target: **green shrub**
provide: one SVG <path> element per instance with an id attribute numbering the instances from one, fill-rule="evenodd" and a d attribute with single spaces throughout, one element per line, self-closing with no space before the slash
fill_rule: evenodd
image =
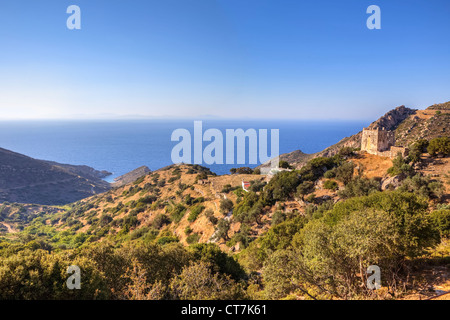
<path id="1" fill-rule="evenodd" d="M 307 202 L 314 203 L 316 195 L 314 193 L 310 195 L 306 198 L 306 200 Z"/>
<path id="2" fill-rule="evenodd" d="M 345 158 L 347 158 L 353 156 L 354 154 L 355 149 L 350 147 L 344 147 L 340 149 L 338 153 L 338 156 Z"/>
<path id="3" fill-rule="evenodd" d="M 169 217 L 167 215 L 163 214 L 158 214 L 154 219 L 152 223 L 152 226 L 156 229 L 160 229 L 165 225 L 169 224 L 171 221 Z"/>
<path id="4" fill-rule="evenodd" d="M 273 214 L 272 218 L 271 225 L 274 226 L 283 222 L 286 220 L 286 214 L 283 212 L 278 210 Z"/>
<path id="5" fill-rule="evenodd" d="M 176 237 L 170 236 L 164 236 L 159 238 L 158 237 L 157 244 L 162 245 L 163 245 L 170 243 L 177 242 L 180 240 Z"/>
<path id="6" fill-rule="evenodd" d="M 290 199 L 294 194 L 298 185 L 303 181 L 301 180 L 298 172 L 294 171 L 283 171 L 276 174 L 269 182 L 265 187 L 262 193 L 262 198 L 265 204 L 269 205 L 273 205 L 277 201 L 284 201 Z"/>
<path id="7" fill-rule="evenodd" d="M 426 152 L 427 152 L 427 148 L 429 144 L 428 140 L 424 139 L 420 139 L 414 143 L 410 146 L 409 151 L 408 158 L 414 163 L 420 162 L 421 158 L 421 155 Z"/>
<path id="8" fill-rule="evenodd" d="M 224 186 L 221 191 L 223 193 L 228 193 L 235 190 L 238 187 L 233 187 L 229 184 L 228 184 L 224 185 Z"/>
<path id="9" fill-rule="evenodd" d="M 191 227 L 189 226 L 187 226 L 184 231 L 186 235 L 190 235 L 193 231 Z"/>
<path id="10" fill-rule="evenodd" d="M 265 186 L 267 183 L 263 181 L 259 180 L 253 180 L 251 181 L 250 182 L 251 186 L 250 184 L 249 190 L 253 191 L 254 192 L 258 192 L 262 191 Z"/>
<path id="11" fill-rule="evenodd" d="M 301 252 L 297 266 L 301 271 L 299 275 L 314 275 L 313 278 L 304 279 L 324 293 L 331 292 L 336 295 L 347 299 L 351 296 L 370 295 L 370 291 L 365 288 L 366 278 L 357 276 L 370 265 L 378 265 L 384 272 L 383 282 L 385 286 L 398 287 L 405 274 L 401 272 L 406 259 L 423 255 L 426 251 L 439 243 L 439 235 L 427 214 L 427 202 L 413 194 L 395 191 L 391 192 L 387 191 L 372 194 L 364 197 L 354 198 L 338 203 L 320 219 L 311 220 L 293 239 L 293 247 Z"/>
<path id="12" fill-rule="evenodd" d="M 372 193 L 380 190 L 380 181 L 374 179 L 370 179 L 363 177 L 358 177 L 352 180 L 346 185 L 344 190 L 338 191 L 338 195 L 343 198 L 349 198 L 353 197 L 366 196 Z"/>
<path id="13" fill-rule="evenodd" d="M 219 209 L 220 207 L 220 211 L 225 215 L 232 211 L 234 207 L 234 205 L 232 201 L 228 199 L 221 199 Z"/>
<path id="14" fill-rule="evenodd" d="M 402 174 L 406 176 L 410 176 L 414 174 L 414 171 L 412 167 L 407 162 L 400 153 L 399 153 L 396 158 L 394 158 L 393 162 L 393 166 L 386 171 L 392 176 L 396 176 Z"/>
<path id="15" fill-rule="evenodd" d="M 324 183 L 324 188 L 327 189 L 331 190 L 335 190 L 339 189 L 338 183 L 336 181 L 332 180 L 326 180 Z"/>
<path id="16" fill-rule="evenodd" d="M 443 156 L 447 156 L 450 155 L 450 139 L 447 137 L 441 137 L 439 138 L 435 138 L 431 140 L 430 141 L 427 149 L 429 154 L 433 156 L 439 154 Z"/>
<path id="17" fill-rule="evenodd" d="M 248 247 L 249 244 L 251 240 L 250 236 L 250 232 L 251 228 L 247 225 L 245 224 L 241 224 L 240 230 L 233 235 L 232 237 L 226 244 L 228 247 L 232 247 L 239 243 L 240 245 L 240 249 L 244 249 L 244 248 Z"/>
<path id="18" fill-rule="evenodd" d="M 229 237 L 228 236 L 228 232 L 230 228 L 230 223 L 229 221 L 225 219 L 222 219 L 218 221 L 217 228 L 215 232 L 214 237 L 215 240 L 219 240 L 223 239 L 223 240 L 227 241 Z"/>
<path id="19" fill-rule="evenodd" d="M 431 218 L 433 223 L 442 236 L 440 237 L 449 238 L 450 236 L 450 209 L 443 209 L 439 210 L 436 210 L 431 213 Z"/>
<path id="20" fill-rule="evenodd" d="M 200 239 L 200 235 L 196 233 L 194 233 L 190 234 L 186 239 L 186 241 L 189 245 L 190 244 L 198 243 Z"/>
<path id="21" fill-rule="evenodd" d="M 188 219 L 189 222 L 191 222 L 195 221 L 200 214 L 205 208 L 205 206 L 198 204 L 190 209 L 190 213 Z"/>
<path id="22" fill-rule="evenodd" d="M 279 168 L 290 169 L 292 169 L 292 167 L 288 162 L 284 160 L 280 160 L 279 163 Z"/>
<path id="23" fill-rule="evenodd" d="M 231 256 L 221 250 L 218 245 L 211 243 L 202 243 L 200 244 L 196 244 L 190 247 L 189 250 L 192 254 L 195 261 L 201 261 L 209 263 L 211 266 L 213 271 L 223 273 L 229 275 L 234 279 L 241 279 L 246 276 L 245 272 L 239 263 Z"/>
<path id="24" fill-rule="evenodd" d="M 411 192 L 427 198 L 439 198 L 444 194 L 445 188 L 441 181 L 432 181 L 430 177 L 424 177 L 420 174 L 416 174 L 416 175 L 412 177 L 408 177 L 407 179 L 403 180 L 401 186 L 397 189 L 400 191 L 407 192 Z"/>
<path id="25" fill-rule="evenodd" d="M 142 183 L 145 179 L 145 175 L 141 177 L 134 181 L 135 186 L 136 185 Z"/>
<path id="26" fill-rule="evenodd" d="M 351 162 L 344 162 L 344 163 L 335 168 L 335 179 L 341 182 L 345 185 L 347 184 L 352 180 L 355 166 L 355 164 Z"/>
<path id="27" fill-rule="evenodd" d="M 305 181 L 303 182 L 297 186 L 296 193 L 297 191 L 297 196 L 302 199 L 304 199 L 304 196 L 314 191 L 314 183 L 310 181 Z"/>
<path id="28" fill-rule="evenodd" d="M 205 211 L 205 215 L 210 222 L 214 225 L 216 225 L 218 221 L 218 220 L 214 215 L 214 211 L 212 209 L 208 209 Z"/>
<path id="29" fill-rule="evenodd" d="M 186 207 L 181 204 L 176 204 L 172 209 L 170 214 L 172 219 L 175 223 L 179 223 L 183 217 L 186 212 Z"/>
<path id="30" fill-rule="evenodd" d="M 300 169 L 300 175 L 303 181 L 315 181 L 324 175 L 326 171 L 331 169 L 336 166 L 339 162 L 337 157 L 328 158 L 326 157 L 318 157 L 308 161 L 306 165 Z"/>

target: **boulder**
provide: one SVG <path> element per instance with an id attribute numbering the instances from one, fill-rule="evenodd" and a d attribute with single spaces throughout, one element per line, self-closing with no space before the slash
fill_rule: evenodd
<path id="1" fill-rule="evenodd" d="M 396 176 L 392 177 L 389 177 L 382 179 L 381 184 L 381 190 L 383 190 L 383 191 L 390 188 L 394 188 L 394 189 L 400 186 L 401 180 L 402 180 L 400 176 Z"/>

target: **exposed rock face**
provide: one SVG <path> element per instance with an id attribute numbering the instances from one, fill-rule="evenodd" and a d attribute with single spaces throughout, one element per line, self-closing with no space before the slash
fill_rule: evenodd
<path id="1" fill-rule="evenodd" d="M 151 170 L 146 166 L 142 166 L 132 171 L 114 179 L 115 182 L 111 185 L 114 187 L 120 187 L 129 183 L 131 183 L 144 176 L 151 172 Z"/>
<path id="2" fill-rule="evenodd" d="M 401 180 L 402 180 L 400 176 L 395 176 L 393 177 L 388 177 L 382 180 L 381 183 L 381 190 L 383 191 L 390 188 L 394 188 L 394 189 L 400 186 Z"/>
<path id="3" fill-rule="evenodd" d="M 396 140 L 399 145 L 407 146 L 417 140 L 424 139 L 430 140 L 437 137 L 450 136 L 449 124 L 450 122 L 450 102 L 439 104 L 431 106 L 424 110 L 418 110 L 415 114 L 411 115 L 400 124 L 396 130 Z"/>
<path id="4" fill-rule="evenodd" d="M 368 128 L 373 130 L 378 129 L 390 131 L 395 130 L 402 121 L 403 121 L 409 116 L 415 113 L 418 110 L 414 109 L 407 108 L 404 106 L 400 106 L 390 111 L 380 118 L 371 124 Z"/>

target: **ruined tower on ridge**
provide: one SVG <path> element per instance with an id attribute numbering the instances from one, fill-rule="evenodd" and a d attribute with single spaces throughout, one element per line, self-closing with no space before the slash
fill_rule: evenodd
<path id="1" fill-rule="evenodd" d="M 379 128 L 375 129 L 368 129 L 364 128 L 362 135 L 361 150 L 367 151 L 369 153 L 375 154 L 378 152 L 389 151 L 390 147 L 395 145 L 395 141 L 394 132 L 390 131 L 380 130 Z"/>
<path id="2" fill-rule="evenodd" d="M 408 152 L 408 149 L 404 147 L 399 147 L 395 146 L 395 133 L 392 131 L 383 130 L 378 128 L 374 129 L 368 129 L 364 128 L 362 134 L 361 147 L 361 151 L 365 151 L 368 153 L 392 158 L 396 157 L 399 152 L 404 156 L 406 156 Z"/>

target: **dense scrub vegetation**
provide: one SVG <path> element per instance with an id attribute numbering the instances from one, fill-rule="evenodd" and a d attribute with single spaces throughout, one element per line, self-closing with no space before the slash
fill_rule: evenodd
<path id="1" fill-rule="evenodd" d="M 58 251 L 54 251 L 49 247 L 22 245 L 15 245 L 0 243 L 0 299 L 213 299 L 217 298 L 230 299 L 245 298 L 244 272 L 234 259 L 221 251 L 215 244 L 198 244 L 187 249 L 178 244 L 171 243 L 163 245 L 140 242 L 126 243 L 118 248 L 110 243 L 101 243 L 77 249 Z M 81 268 L 81 290 L 67 290 L 66 281 L 69 276 L 66 272 L 69 265 L 75 265 Z"/>
<path id="2" fill-rule="evenodd" d="M 187 192 L 195 187 L 189 182 L 181 181 L 181 169 L 175 168 L 165 180 L 159 173 L 152 173 L 147 180 L 137 181 L 124 190 L 119 201 L 113 193 L 104 194 L 103 200 L 110 206 L 101 208 L 100 198 L 51 211 L 44 208 L 7 204 L 0 206 L 0 222 L 26 221 L 26 226 L 11 238 L 0 238 L 0 299 L 278 299 L 293 298 L 316 299 L 394 298 L 410 289 L 412 284 L 410 275 L 416 263 L 430 258 L 436 247 L 450 237 L 450 211 L 447 205 L 438 205 L 445 191 L 443 183 L 417 173 L 414 167 L 431 143 L 420 141 L 414 145 L 417 152 L 406 159 L 399 157 L 394 160 L 389 174 L 402 177 L 396 190 L 381 191 L 381 179 L 367 179 L 350 160 L 355 155 L 353 149 L 347 148 L 330 158 L 321 157 L 311 160 L 298 171 L 288 164 L 267 183 L 256 177 L 247 192 L 230 185 L 221 186 L 222 193 L 231 197 L 222 197 L 214 211 L 207 204 L 207 195 L 195 196 Z M 215 244 L 199 243 L 202 234 L 193 224 L 203 220 L 214 226 L 213 242 L 242 250 L 233 256 L 224 252 Z M 370 264 L 381 267 L 383 291 L 372 291 L 367 286 L 367 268 Z M 78 265 L 83 273 L 81 290 L 66 289 L 67 269 L 69 265 Z M 189 166 L 188 173 L 195 175 L 195 183 L 210 179 L 214 174 L 199 166 Z M 323 189 L 336 195 L 340 200 L 320 199 L 314 193 L 321 181 Z M 286 209 L 285 202 L 301 202 L 306 206 L 303 213 Z M 159 209 L 158 214 L 146 224 L 141 216 L 145 211 Z M 180 244 L 180 235 L 168 226 L 186 223 L 180 230 L 188 245 Z M 173 188 L 175 197 L 161 198 L 163 188 Z M 433 261 L 439 264 L 449 263 L 447 254 Z M 263 235 L 255 233 L 255 229 L 265 226 Z M 239 226 L 231 232 L 232 223 Z"/>
<path id="3" fill-rule="evenodd" d="M 387 191 L 350 199 L 335 205 L 330 210 L 318 211 L 310 219 L 299 217 L 282 222 L 271 228 L 269 232 L 255 241 L 239 255 L 239 261 L 249 270 L 263 270 L 262 278 L 265 284 L 265 297 L 276 299 L 283 298 L 293 294 L 310 297 L 315 299 L 337 297 L 344 298 L 375 297 L 376 293 L 366 287 L 367 276 L 365 271 L 369 265 L 378 265 L 382 271 L 383 284 L 393 296 L 409 285 L 408 280 L 412 259 L 426 255 L 428 250 L 436 246 L 448 231 L 448 212 L 435 212 L 430 215 L 427 211 L 427 201 L 413 194 L 396 191 Z"/>

